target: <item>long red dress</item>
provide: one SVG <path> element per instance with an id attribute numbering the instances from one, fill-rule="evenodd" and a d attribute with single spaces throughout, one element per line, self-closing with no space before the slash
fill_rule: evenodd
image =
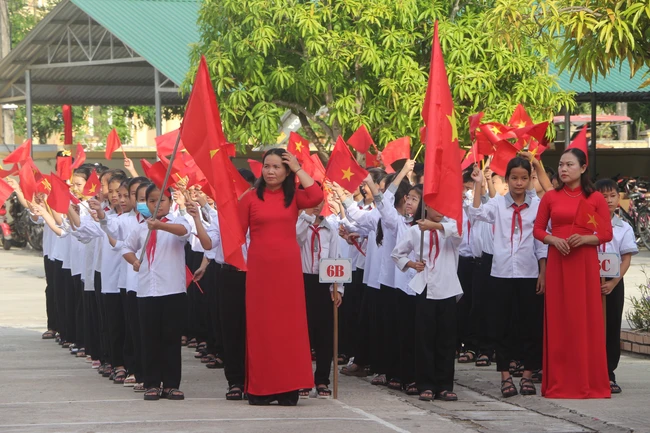
<path id="1" fill-rule="evenodd" d="M 556 248 L 549 246 L 546 273 L 542 395 L 548 398 L 607 398 L 611 396 L 608 376 L 600 284 L 599 264 L 596 246 L 585 245 L 572 249 L 567 256 L 562 256 Z M 573 225 L 579 202 L 585 198 L 580 187 L 573 191 L 566 186 L 562 190 L 546 192 L 541 201 L 534 228 L 534 237 L 541 241 L 548 235 L 546 230 L 550 218 L 553 236 L 566 239 L 573 233 L 588 235 L 594 233 Z M 586 199 L 595 209 L 607 226 L 600 229 L 597 235 L 602 244 L 612 239 L 612 230 L 607 203 L 601 193 L 595 191 Z"/>
<path id="2" fill-rule="evenodd" d="M 314 207 L 324 200 L 318 184 L 302 190 L 296 190 L 294 199 L 289 207 L 285 207 L 283 190 L 265 190 L 263 201 L 259 199 L 254 189 L 244 195 L 239 203 L 239 214 L 244 231 L 250 228 L 250 245 L 248 251 L 246 289 L 246 323 L 247 327 L 246 348 L 246 392 L 259 397 L 314 387 L 307 320 L 305 297 L 300 251 L 296 237 L 296 225 L 299 209 Z"/>

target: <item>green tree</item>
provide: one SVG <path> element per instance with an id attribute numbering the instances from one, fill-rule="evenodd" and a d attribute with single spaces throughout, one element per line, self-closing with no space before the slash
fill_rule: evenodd
<path id="1" fill-rule="evenodd" d="M 193 50 L 193 69 L 189 72 L 185 90 L 195 73 L 199 56 L 205 53 L 216 89 L 228 139 L 241 144 L 275 143 L 281 114 L 289 109 L 299 116 L 304 132 L 323 151 L 321 142 L 332 143 L 338 135 L 346 136 L 364 123 L 380 146 L 395 138 L 408 135 L 417 140 L 422 122 L 420 114 L 426 88 L 434 21 L 440 20 L 440 35 L 458 118 L 463 122 L 459 132 L 467 136 L 467 116 L 484 109 L 487 120 L 506 121 L 517 103 L 523 103 L 536 120 L 548 119 L 562 107 L 574 104 L 572 95 L 560 90 L 548 70 L 548 59 L 555 55 L 555 39 L 540 33 L 535 23 L 510 26 L 495 25 L 500 19 L 492 1 L 368 0 L 204 0 L 199 13 L 201 41 Z M 553 11 L 540 10 L 531 2 L 518 2 L 518 9 L 505 11 L 515 16 L 535 13 L 550 21 L 560 19 Z M 322 117 L 315 114 L 324 104 L 328 113 Z"/>
<path id="2" fill-rule="evenodd" d="M 61 106 L 36 105 L 32 107 L 32 115 L 34 143 L 46 144 L 49 137 L 53 134 L 59 134 L 63 135 L 64 127 Z M 82 131 L 86 125 L 86 107 L 72 106 L 73 130 L 73 135 L 76 135 Z M 14 127 L 21 135 L 25 134 L 27 129 L 26 120 L 26 111 L 25 106 L 19 106 L 16 112 L 14 120 Z"/>

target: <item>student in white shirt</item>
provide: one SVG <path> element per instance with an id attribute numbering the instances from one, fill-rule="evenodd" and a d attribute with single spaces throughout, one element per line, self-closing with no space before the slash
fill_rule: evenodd
<path id="1" fill-rule="evenodd" d="M 124 243 L 123 253 L 125 258 L 139 274 L 138 296 L 142 341 L 145 395 L 144 400 L 157 400 L 161 397 L 173 400 L 183 400 L 185 395 L 179 390 L 181 375 L 181 349 L 182 319 L 187 311 L 186 276 L 184 260 L 184 245 L 190 234 L 190 226 L 185 218 L 181 216 L 174 218 L 170 213 L 171 199 L 166 190 L 164 194 L 154 185 L 150 185 L 146 191 L 146 199 L 148 208 L 151 213 L 155 212 L 156 204 L 161 199 L 157 215 L 141 225 L 137 231 L 132 232 Z M 143 248 L 146 250 L 142 264 L 135 254 Z M 144 245 L 149 230 L 151 230 L 149 241 Z"/>
<path id="2" fill-rule="evenodd" d="M 329 377 L 333 358 L 333 335 L 334 327 L 332 309 L 332 301 L 339 307 L 342 301 L 341 293 L 344 289 L 340 285 L 336 293 L 330 285 L 319 282 L 319 267 L 321 259 L 333 259 L 338 258 L 339 240 L 337 219 L 335 214 L 325 218 L 320 215 L 325 202 L 321 202 L 316 208 L 302 210 L 296 224 L 297 241 L 300 247 L 304 281 L 308 326 L 311 347 L 316 353 L 316 369 L 314 375 L 314 382 L 316 386 L 316 391 L 319 398 L 330 398 L 331 394 Z M 301 389 L 298 394 L 302 398 L 309 398 L 310 389 Z"/>
<path id="3" fill-rule="evenodd" d="M 620 277 L 609 279 L 602 285 L 601 289 L 606 301 L 606 348 L 611 394 L 621 393 L 622 389 L 616 382 L 615 372 L 620 359 L 620 340 L 621 324 L 625 299 L 624 292 L 624 277 L 631 263 L 631 257 L 639 252 L 632 227 L 625 221 L 618 217 L 615 213 L 619 206 L 620 198 L 617 183 L 609 178 L 597 181 L 595 185 L 596 190 L 602 193 L 607 202 L 612 220 L 613 234 L 612 241 L 598 247 L 599 252 L 615 253 L 619 254 L 621 259 L 620 272 Z"/>
<path id="4" fill-rule="evenodd" d="M 547 247 L 533 238 L 533 228 L 540 200 L 526 194 L 531 181 L 531 162 L 525 158 L 517 157 L 508 162 L 506 174 L 509 190 L 505 196 L 497 196 L 482 205 L 480 194 L 483 182 L 483 173 L 475 166 L 472 176 L 475 182 L 475 192 L 473 206 L 468 209 L 473 218 L 494 224 L 494 254 L 491 274 L 495 280 L 490 294 L 487 319 L 488 333 L 495 345 L 497 356 L 497 370 L 501 372 L 501 391 L 504 398 L 518 394 L 509 369 L 510 359 L 516 359 L 513 355 L 519 349 L 525 369 L 520 384 L 521 395 L 535 395 L 536 389 L 532 379 L 532 372 L 541 368 L 542 358 L 543 314 L 543 300 Z M 517 348 L 508 334 L 508 329 L 513 326 L 518 329 L 522 347 Z M 513 309 L 518 311 L 517 323 L 510 323 Z"/>
<path id="5" fill-rule="evenodd" d="M 407 234 L 393 250 L 392 257 L 398 268 L 404 272 L 410 269 L 415 269 L 417 273 L 408 285 L 417 294 L 415 322 L 416 360 L 416 382 L 420 395 L 419 400 L 431 401 L 435 398 L 445 401 L 457 401 L 457 395 L 453 393 L 457 323 L 457 300 L 463 293 L 456 271 L 458 263 L 458 248 L 461 241 L 456 221 L 444 218 L 440 213 L 426 206 L 426 219 L 418 221 L 418 226 L 411 227 Z M 410 258 L 413 253 L 419 256 L 421 248 L 421 239 L 423 239 L 423 257 L 415 261 Z"/>

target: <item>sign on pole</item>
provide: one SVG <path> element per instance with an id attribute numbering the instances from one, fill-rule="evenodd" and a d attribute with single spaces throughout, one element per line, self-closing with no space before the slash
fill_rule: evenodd
<path id="1" fill-rule="evenodd" d="M 620 255 L 616 253 L 609 253 L 599 252 L 600 276 L 604 278 L 616 278 L 620 277 Z"/>

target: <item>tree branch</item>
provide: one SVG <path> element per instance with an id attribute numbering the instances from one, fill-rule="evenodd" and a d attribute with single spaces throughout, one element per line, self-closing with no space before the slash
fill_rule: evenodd
<path id="1" fill-rule="evenodd" d="M 325 149 L 317 135 L 313 129 L 308 119 L 302 112 L 298 112 L 298 116 L 302 126 L 310 141 L 314 143 L 317 148 L 319 153 L 327 158 L 327 153 Z"/>
<path id="2" fill-rule="evenodd" d="M 304 107 L 299 104 L 280 100 L 272 100 L 271 102 L 279 106 L 291 109 L 300 115 L 301 113 L 309 120 L 314 122 L 320 126 L 323 130 L 332 140 L 336 139 L 331 127 L 312 113 L 310 112 Z"/>

